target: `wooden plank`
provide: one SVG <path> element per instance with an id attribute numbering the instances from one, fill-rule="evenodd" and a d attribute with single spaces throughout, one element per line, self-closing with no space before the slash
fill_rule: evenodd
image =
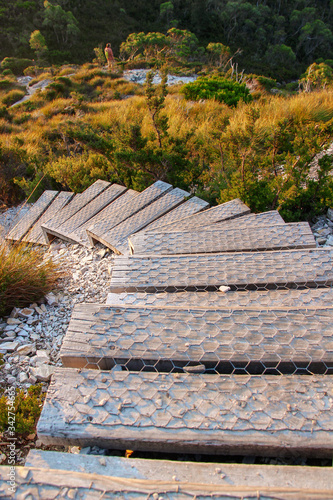
<path id="1" fill-rule="evenodd" d="M 69 235 L 90 220 L 104 208 L 120 196 L 126 191 L 126 187 L 115 184 L 111 184 L 83 207 L 69 218 L 62 224 L 53 228 L 51 220 L 48 226 L 48 231 L 55 230 L 60 239 L 62 234 L 69 239 L 70 239 Z"/>
<path id="2" fill-rule="evenodd" d="M 162 215 L 168 212 L 173 208 L 181 204 L 185 198 L 189 196 L 189 193 L 177 188 L 170 191 L 160 198 L 154 201 L 147 206 L 118 225 L 103 235 L 102 234 L 103 242 L 107 243 L 108 247 L 118 254 L 124 254 L 129 253 L 128 236 L 138 231 L 143 228 L 149 223 L 153 221 Z"/>
<path id="3" fill-rule="evenodd" d="M 174 222 L 161 227 L 160 229 L 164 232 L 181 231 L 185 231 L 195 229 L 202 226 L 206 226 L 223 220 L 230 220 L 250 213 L 250 209 L 239 199 L 235 199 L 198 213 L 189 216 L 179 221 Z"/>
<path id="4" fill-rule="evenodd" d="M 91 244 L 88 237 L 87 230 L 90 226 L 98 222 L 112 219 L 112 214 L 117 212 L 120 208 L 125 206 L 125 205 L 133 200 L 139 193 L 136 191 L 130 189 L 120 196 L 114 201 L 77 229 L 66 235 L 73 242 L 80 244 L 84 246 L 91 246 Z"/>
<path id="5" fill-rule="evenodd" d="M 28 232 L 40 218 L 47 209 L 52 202 L 58 195 L 58 191 L 46 190 L 40 197 L 33 205 L 29 210 L 25 216 L 21 218 L 19 222 L 12 228 L 6 237 L 6 240 L 10 240 L 14 241 L 21 240 Z"/>
<path id="6" fill-rule="evenodd" d="M 127 292 L 187 291 L 217 291 L 221 285 L 229 286 L 232 290 L 251 289 L 285 288 L 329 286 L 333 285 L 333 250 L 325 249 L 312 249 L 308 250 L 291 250 L 264 252 L 253 252 L 235 253 L 167 256 L 127 257 L 115 256 L 109 291 L 114 293 Z"/>
<path id="7" fill-rule="evenodd" d="M 163 255 L 180 254 L 218 253 L 233 252 L 276 250 L 292 248 L 316 248 L 316 242 L 308 222 L 258 227 L 244 227 L 240 229 L 235 226 L 231 228 L 209 229 L 202 229 L 197 231 L 179 232 L 158 232 L 134 234 L 129 239 L 129 244 L 132 254 L 159 254 Z"/>
<path id="8" fill-rule="evenodd" d="M 195 308 L 199 307 L 207 309 L 256 308 L 265 308 L 288 307 L 293 308 L 316 307 L 323 308 L 332 306 L 333 302 L 333 288 L 309 288 L 301 290 L 296 289 L 280 290 L 256 291 L 247 290 L 243 291 L 230 291 L 226 293 L 216 292 L 187 292 L 169 293 L 165 292 L 157 293 L 147 293 L 143 292 L 131 293 L 109 293 L 105 304 L 113 306 L 121 305 L 124 306 L 147 307 L 153 306 L 159 307 Z"/>
<path id="9" fill-rule="evenodd" d="M 42 228 L 45 240 L 47 243 L 53 239 L 54 231 L 48 233 L 48 226 L 52 224 L 52 229 L 54 230 L 60 226 L 66 221 L 107 188 L 110 184 L 109 182 L 100 180 L 98 180 L 94 183 L 83 192 L 75 196 L 70 203 L 65 206 L 62 210 L 47 223 L 42 225 Z M 48 234 L 52 236 L 50 238 Z"/>
<path id="10" fill-rule="evenodd" d="M 170 191 L 173 187 L 171 185 L 161 181 L 158 181 L 140 193 L 128 204 L 112 214 L 112 218 L 102 220 L 87 229 L 87 233 L 91 244 L 94 245 L 96 241 L 99 241 L 107 246 L 107 242 L 105 240 L 105 235 L 113 228 L 117 226 L 128 218 L 135 214 Z"/>
<path id="11" fill-rule="evenodd" d="M 312 490 L 326 490 L 333 493 L 333 467 L 256 465 L 221 463 L 206 463 L 183 461 L 141 459 L 133 458 L 129 459 L 115 456 L 100 456 L 47 451 L 32 449 L 26 458 L 25 467 L 32 467 L 46 470 L 53 469 L 104 475 L 132 479 L 141 479 L 155 481 L 171 481 L 220 485 L 249 486 L 258 488 L 265 487 L 277 488 L 282 485 L 289 488 Z"/>
<path id="12" fill-rule="evenodd" d="M 331 457 L 333 442 L 333 421 L 331 417 L 333 409 L 333 381 L 331 376 L 235 376 L 179 374 L 135 373 L 114 370 L 110 372 L 56 368 L 52 378 L 37 428 L 38 437 L 43 444 L 90 446 L 96 445 L 103 448 L 141 450 L 219 454 L 225 453 L 236 454 L 286 455 L 290 453 L 314 457 L 324 456 Z"/>
<path id="13" fill-rule="evenodd" d="M 205 228 L 211 230 L 214 229 L 225 229 L 233 227 L 237 228 L 244 227 L 258 227 L 274 225 L 280 225 L 285 223 L 283 219 L 277 210 L 273 210 L 271 211 L 265 212 L 257 214 L 253 214 L 245 215 L 240 218 L 226 221 L 222 221 L 211 224 Z"/>
<path id="14" fill-rule="evenodd" d="M 45 245 L 45 241 L 42 230 L 41 225 L 45 223 L 57 214 L 59 210 L 60 210 L 70 202 L 74 195 L 74 193 L 61 191 L 58 195 L 53 201 L 43 214 L 31 228 L 22 241 L 30 243 Z"/>
<path id="15" fill-rule="evenodd" d="M 183 219 L 188 216 L 195 214 L 204 210 L 209 207 L 209 203 L 195 196 L 186 201 L 181 205 L 175 208 L 171 211 L 161 217 L 148 225 L 144 229 L 144 231 L 150 231 L 159 230 L 159 228 L 173 222 L 179 221 Z"/>
<path id="16" fill-rule="evenodd" d="M 216 371 L 220 373 L 232 373 L 239 367 L 251 373 L 262 373 L 269 369 L 275 369 L 279 372 L 294 373 L 299 368 L 318 373 L 333 369 L 333 307 L 322 309 L 318 308 L 224 309 L 181 309 L 170 307 L 156 307 L 112 306 L 93 304 L 79 304 L 74 307 L 71 320 L 60 351 L 60 356 L 64 366 L 78 368 L 111 369 L 116 363 L 134 371 L 154 366 L 159 371 L 181 370 L 190 365 L 202 365 L 203 369 Z"/>
<path id="17" fill-rule="evenodd" d="M 322 489 L 319 483 L 315 489 L 307 489 L 303 486 L 299 488 L 285 486 L 283 482 L 275 487 L 261 485 L 257 487 L 247 486 L 235 486 L 227 484 L 220 485 L 186 481 L 182 482 L 173 479 L 168 481 L 164 480 L 160 481 L 121 478 L 101 475 L 59 470 L 48 470 L 29 467 L 15 467 L 15 488 L 11 489 L 8 481 L 11 471 L 10 466 L 0 467 L 0 498 L 35 499 L 50 499 L 61 498 L 67 500 L 78 498 L 83 500 L 100 499 L 117 500 L 121 498 L 128 500 L 166 499 L 171 500 L 187 500 L 191 499 L 210 500 L 215 497 L 221 500 L 241 500 L 253 498 L 260 500 L 331 500 L 332 488 Z"/>

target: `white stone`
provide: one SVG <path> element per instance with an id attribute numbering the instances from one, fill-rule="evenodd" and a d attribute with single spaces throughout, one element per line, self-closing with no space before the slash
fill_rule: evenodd
<path id="1" fill-rule="evenodd" d="M 17 325 L 21 324 L 21 321 L 19 319 L 15 318 L 13 318 L 9 317 L 7 320 L 7 325 Z"/>
<path id="2" fill-rule="evenodd" d="M 2 344 L 0 344 L 0 352 L 6 351 L 7 352 L 14 352 L 17 348 L 19 346 L 19 342 L 15 341 L 16 342 L 6 342 Z"/>
<path id="3" fill-rule="evenodd" d="M 49 381 L 56 367 L 44 364 L 35 368 L 30 368 L 31 372 L 32 375 L 37 378 L 38 381 L 42 381 L 46 382 Z"/>
<path id="4" fill-rule="evenodd" d="M 228 286 L 220 286 L 219 289 L 219 291 L 224 293 L 230 291 L 230 287 Z"/>
<path id="5" fill-rule="evenodd" d="M 17 353 L 21 355 L 26 355 L 31 353 L 34 352 L 35 348 L 36 347 L 32 344 L 24 344 L 26 345 L 19 346 L 17 349 Z"/>
<path id="6" fill-rule="evenodd" d="M 19 382 L 22 384 L 26 382 L 27 382 L 29 377 L 28 376 L 25 372 L 21 372 L 19 376 Z"/>
<path id="7" fill-rule="evenodd" d="M 26 308 L 22 309 L 21 308 L 18 312 L 18 316 L 24 318 L 24 319 L 28 319 L 30 317 L 35 313 L 34 309 Z"/>
<path id="8" fill-rule="evenodd" d="M 331 235 L 327 238 L 326 243 L 326 245 L 333 246 L 333 236 Z"/>
<path id="9" fill-rule="evenodd" d="M 51 306 L 57 304 L 57 299 L 55 295 L 51 292 L 49 293 L 45 296 L 45 298 L 48 304 L 49 305 Z"/>
<path id="10" fill-rule="evenodd" d="M 327 218 L 331 220 L 332 222 L 333 220 L 333 208 L 329 208 L 327 212 Z"/>

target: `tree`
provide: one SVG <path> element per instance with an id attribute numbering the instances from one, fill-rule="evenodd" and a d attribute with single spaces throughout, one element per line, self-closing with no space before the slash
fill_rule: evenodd
<path id="1" fill-rule="evenodd" d="M 224 45 L 221 43 L 211 43 L 213 42 L 209 43 L 207 47 L 207 51 L 211 54 L 211 59 L 221 68 L 225 69 L 231 57 L 231 52 L 229 47 Z"/>
<path id="2" fill-rule="evenodd" d="M 304 76 L 300 79 L 299 83 L 301 88 L 306 92 L 312 92 L 310 91 L 321 89 L 333 84 L 333 69 L 328 65 L 324 63 L 316 64 L 318 63 L 312 63 L 307 69 Z"/>
<path id="3" fill-rule="evenodd" d="M 78 27 L 78 22 L 72 13 L 73 12 L 67 11 L 69 12 L 64 11 L 60 5 L 55 5 L 51 4 L 48 0 L 45 0 L 44 5 L 45 10 L 44 13 L 44 20 L 43 25 L 52 29 L 54 33 L 59 47 L 64 48 L 72 45 L 75 39 L 78 35 L 80 31 Z"/>
<path id="4" fill-rule="evenodd" d="M 35 51 L 37 58 L 38 63 L 39 65 L 42 58 L 44 54 L 45 55 L 48 49 L 44 37 L 39 30 L 35 30 L 33 33 L 32 31 L 29 42 L 31 48 Z"/>

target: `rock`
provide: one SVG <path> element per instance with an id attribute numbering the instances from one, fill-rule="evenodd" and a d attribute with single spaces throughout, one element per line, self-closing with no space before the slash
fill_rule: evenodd
<path id="1" fill-rule="evenodd" d="M 14 307 L 10 315 L 11 318 L 17 318 L 18 316 L 19 309 L 15 307 Z"/>
<path id="2" fill-rule="evenodd" d="M 327 217 L 329 220 L 333 222 L 333 208 L 329 208 L 327 212 Z"/>
<path id="3" fill-rule="evenodd" d="M 17 325 L 7 325 L 4 330 L 6 332 L 15 331 L 17 329 Z"/>
<path id="4" fill-rule="evenodd" d="M 51 306 L 57 304 L 57 299 L 55 295 L 51 292 L 49 293 L 45 296 L 45 298 L 48 304 L 49 305 Z"/>
<path id="5" fill-rule="evenodd" d="M 18 312 L 18 316 L 23 318 L 26 319 L 30 318 L 35 312 L 34 309 L 26 308 L 22 309 L 21 308 Z"/>
<path id="6" fill-rule="evenodd" d="M 25 355 L 30 354 L 35 351 L 35 346 L 32 344 L 24 344 L 26 345 L 19 346 L 17 349 L 17 353 L 20 355 Z"/>
<path id="7" fill-rule="evenodd" d="M 6 378 L 7 381 L 9 385 L 12 385 L 16 383 L 16 378 L 14 376 L 10 375 L 9 374 Z"/>
<path id="8" fill-rule="evenodd" d="M 47 310 L 45 304 L 41 304 L 40 307 L 40 308 L 43 312 L 47 312 Z"/>
<path id="9" fill-rule="evenodd" d="M 19 346 L 19 342 L 15 342 L 17 341 L 13 342 L 6 342 L 2 344 L 0 344 L 0 352 L 14 352 L 17 348 Z"/>
<path id="10" fill-rule="evenodd" d="M 37 307 L 39 306 L 35 307 L 35 311 L 40 315 L 42 315 L 44 312 L 41 307 Z"/>
<path id="11" fill-rule="evenodd" d="M 35 385 L 37 381 L 37 378 L 34 376 L 30 374 L 28 381 L 30 384 Z"/>
<path id="12" fill-rule="evenodd" d="M 230 287 L 228 286 L 220 286 L 219 289 L 219 291 L 224 293 L 230 291 Z"/>
<path id="13" fill-rule="evenodd" d="M 322 245 L 326 243 L 326 238 L 320 237 L 316 239 L 316 242 L 320 245 Z"/>
<path id="14" fill-rule="evenodd" d="M 326 243 L 326 245 L 331 246 L 333 246 L 333 236 L 331 235 L 327 238 Z"/>
<path id="15" fill-rule="evenodd" d="M 49 381 L 56 367 L 44 364 L 35 368 L 30 368 L 31 372 L 32 375 L 37 378 L 38 381 L 42 381 L 46 382 Z"/>
<path id="16" fill-rule="evenodd" d="M 9 317 L 7 320 L 7 325 L 17 325 L 21 324 L 21 321 L 19 319 L 15 318 L 13 318 Z"/>
<path id="17" fill-rule="evenodd" d="M 28 376 L 25 372 L 21 372 L 19 375 L 19 382 L 22 384 L 26 382 L 27 382 L 29 377 Z"/>

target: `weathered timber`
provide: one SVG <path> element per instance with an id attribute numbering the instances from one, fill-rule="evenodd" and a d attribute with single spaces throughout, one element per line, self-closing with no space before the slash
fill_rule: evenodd
<path id="1" fill-rule="evenodd" d="M 0 497 L 5 499 L 14 498 L 18 500 L 29 499 L 56 499 L 71 500 L 76 497 L 85 500 L 97 499 L 110 500 L 145 500 L 149 499 L 188 500 L 210 500 L 214 499 L 225 500 L 243 500 L 252 498 L 258 500 L 331 500 L 332 488 L 324 489 L 318 484 L 316 488 L 307 489 L 303 486 L 299 488 L 290 487 L 280 484 L 276 487 L 266 486 L 253 487 L 245 486 L 220 485 L 186 481 L 164 480 L 160 481 L 123 478 L 78 472 L 59 470 L 48 470 L 29 467 L 15 467 L 15 489 L 11 489 L 8 481 L 11 471 L 9 466 L 0 467 Z"/>
<path id="2" fill-rule="evenodd" d="M 333 307 L 322 309 L 317 308 L 235 309 L 180 309 L 169 307 L 157 307 L 113 306 L 94 304 L 79 304 L 74 307 L 71 320 L 59 354 L 65 367 L 84 368 L 109 369 L 118 364 L 137 371 L 150 367 L 163 371 L 180 370 L 188 366 L 201 364 L 204 370 L 211 370 L 223 373 L 229 373 L 240 367 L 252 373 L 261 373 L 274 368 L 277 372 L 293 373 L 299 368 L 306 369 L 310 372 L 333 370 Z"/>
<path id="3" fill-rule="evenodd" d="M 135 234 L 130 237 L 129 243 L 132 254 L 187 254 L 237 252 L 275 250 L 293 248 L 316 248 L 316 242 L 308 222 L 296 223 L 258 227 L 244 227 L 240 229 L 235 226 L 231 228 L 209 229 L 200 229 L 196 231 L 180 232 L 158 232 Z"/>
<path id="4" fill-rule="evenodd" d="M 47 224 L 48 232 L 62 239 L 69 241 L 73 241 L 70 236 L 72 232 L 73 232 L 89 221 L 102 210 L 125 192 L 126 188 L 117 184 L 113 184 L 108 186 L 105 190 L 101 192 L 62 224 L 52 228 L 52 220 Z"/>
<path id="5" fill-rule="evenodd" d="M 59 211 L 57 215 L 52 218 L 52 231 L 50 227 L 50 232 L 48 232 L 48 228 L 50 221 L 42 225 L 42 228 L 45 240 L 48 243 L 54 239 L 54 230 L 63 224 L 71 217 L 102 192 L 110 186 L 110 182 L 98 180 L 94 183 L 83 192 L 75 196 L 70 203 L 67 204 L 63 209 Z"/>
<path id="6" fill-rule="evenodd" d="M 144 229 L 144 231 L 150 231 L 159 230 L 159 228 L 166 225 L 183 219 L 188 216 L 195 214 L 204 210 L 209 207 L 209 203 L 199 198 L 194 196 L 186 201 L 182 204 L 148 225 Z"/>
<path id="7" fill-rule="evenodd" d="M 91 246 L 91 244 L 88 237 L 87 230 L 90 226 L 96 223 L 112 219 L 113 213 L 116 213 L 121 207 L 125 207 L 127 203 L 131 202 L 139 193 L 131 189 L 129 189 L 123 194 L 93 217 L 77 229 L 66 235 L 72 242 L 78 243 L 84 246 Z"/>
<path id="8" fill-rule="evenodd" d="M 45 245 L 46 244 L 41 225 L 47 222 L 58 213 L 59 209 L 60 210 L 70 202 L 74 195 L 73 193 L 69 192 L 60 192 L 51 204 L 37 221 L 31 228 L 22 241 L 30 243 Z"/>
<path id="9" fill-rule="evenodd" d="M 115 211 L 109 219 L 103 219 L 87 229 L 87 233 L 91 244 L 94 245 L 96 241 L 100 241 L 101 243 L 106 244 L 104 237 L 111 229 L 117 226 L 131 216 L 135 214 L 150 204 L 164 195 L 172 189 L 171 185 L 161 181 L 157 181 L 135 197 L 131 202 L 124 206 L 115 213 Z"/>
<path id="10" fill-rule="evenodd" d="M 333 444 L 333 422 L 331 417 L 333 408 L 333 381 L 331 376 L 269 376 L 184 374 L 134 373 L 127 371 L 114 371 L 110 372 L 56 368 L 51 381 L 37 428 L 38 437 L 44 444 L 89 446 L 96 445 L 103 448 L 201 453 L 218 454 L 222 453 L 284 455 L 295 453 L 313 457 L 330 456 Z"/>
<path id="11" fill-rule="evenodd" d="M 12 228 L 6 237 L 6 241 L 7 240 L 17 241 L 22 239 L 40 218 L 49 206 L 58 195 L 58 191 L 46 190 L 40 197 L 33 205 L 29 210 L 25 216 Z"/>
<path id="12" fill-rule="evenodd" d="M 228 202 L 189 216 L 179 221 L 173 222 L 161 227 L 160 230 L 164 232 L 181 231 L 185 231 L 195 229 L 202 226 L 206 226 L 210 224 L 224 220 L 230 220 L 250 213 L 250 209 L 239 199 L 235 199 Z"/>
<path id="13" fill-rule="evenodd" d="M 113 456 L 101 456 L 57 452 L 32 449 L 26 458 L 25 467 L 44 469 L 54 469 L 133 479 L 141 479 L 155 481 L 171 481 L 231 486 L 249 486 L 258 488 L 267 487 L 277 488 L 283 484 L 285 487 L 306 490 L 326 490 L 333 493 L 333 467 L 257 465 L 252 465 L 221 463 L 205 463 L 163 460 L 138 459 L 134 458 L 129 459 Z"/>
<path id="14" fill-rule="evenodd" d="M 146 307 L 155 306 L 160 307 L 195 308 L 199 307 L 217 309 L 224 308 L 228 309 L 243 308 L 267 309 L 279 307 L 285 308 L 288 307 L 293 308 L 316 307 L 323 308 L 333 306 L 333 288 L 311 288 L 300 290 L 295 289 L 281 290 L 255 291 L 248 290 L 242 291 L 230 291 L 226 293 L 220 292 L 185 292 L 171 293 L 163 292 L 154 294 L 142 292 L 132 293 L 109 293 L 105 304 L 115 306 L 120 305 L 125 306 Z"/>
<path id="15" fill-rule="evenodd" d="M 222 284 L 228 286 L 235 290 L 245 289 L 290 288 L 328 286 L 333 285 L 333 250 L 323 249 L 297 250 L 214 254 L 163 256 L 158 255 L 135 257 L 136 256 L 125 257 L 119 256 L 115 257 L 110 286 L 110 292 L 134 292 L 181 291 L 217 291 Z"/>
<path id="16" fill-rule="evenodd" d="M 178 188 L 177 188 L 170 191 L 160 198 L 153 202 L 112 229 L 103 235 L 103 242 L 117 254 L 125 254 L 129 252 L 128 236 L 136 232 L 145 227 L 148 223 L 153 221 L 173 208 L 181 204 L 184 200 L 190 194 Z"/>

